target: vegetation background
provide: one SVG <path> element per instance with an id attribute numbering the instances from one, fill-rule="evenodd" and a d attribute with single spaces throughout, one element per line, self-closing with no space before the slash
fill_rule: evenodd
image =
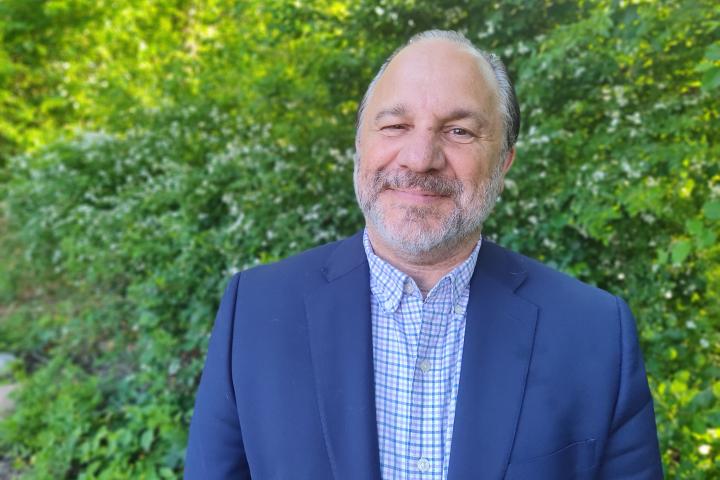
<path id="1" fill-rule="evenodd" d="M 626 298 L 636 314 L 656 409 L 663 459 L 668 479 L 720 479 L 720 169 L 718 140 L 720 136 L 720 3 L 714 0 L 639 1 L 446 0 L 0 0 L 0 350 L 14 353 L 19 360 L 1 382 L 18 382 L 16 411 L 0 423 L 0 460 L 24 479 L 179 479 L 194 395 L 215 310 L 230 273 L 353 233 L 362 225 L 351 187 L 354 114 L 361 94 L 381 61 L 411 34 L 429 28 L 457 29 L 505 59 L 516 82 L 524 118 L 517 159 L 503 198 L 485 231 L 499 242 Z"/>

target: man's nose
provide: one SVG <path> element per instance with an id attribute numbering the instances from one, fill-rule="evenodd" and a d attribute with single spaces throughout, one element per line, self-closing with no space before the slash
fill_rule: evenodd
<path id="1" fill-rule="evenodd" d="M 406 137 L 406 141 L 398 155 L 399 166 L 404 167 L 412 171 L 419 172 L 426 172 L 434 170 L 441 170 L 445 164 L 445 157 L 440 144 L 441 139 L 434 131 L 415 129 L 411 134 Z"/>

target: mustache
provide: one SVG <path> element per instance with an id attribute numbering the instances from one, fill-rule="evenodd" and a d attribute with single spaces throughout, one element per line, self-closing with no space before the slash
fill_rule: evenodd
<path id="1" fill-rule="evenodd" d="M 399 171 L 391 172 L 379 171 L 374 174 L 372 182 L 373 188 L 373 192 L 377 194 L 386 189 L 418 189 L 435 195 L 455 197 L 462 194 L 464 188 L 461 180 L 451 179 L 437 175 L 420 173 L 408 171 Z"/>

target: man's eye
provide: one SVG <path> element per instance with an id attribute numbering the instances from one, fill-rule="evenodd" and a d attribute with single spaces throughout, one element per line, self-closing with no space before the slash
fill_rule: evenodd
<path id="1" fill-rule="evenodd" d="M 407 129 L 407 126 L 403 124 L 394 124 L 390 125 L 384 126 L 380 128 L 381 132 L 382 132 L 387 135 L 396 135 L 401 133 Z"/>
<path id="2" fill-rule="evenodd" d="M 462 128 L 457 127 L 451 129 L 450 132 L 452 135 L 460 137 L 471 137 L 472 135 L 470 132 Z"/>
<path id="3" fill-rule="evenodd" d="M 468 143 L 473 141 L 476 136 L 470 131 L 460 127 L 451 127 L 446 132 L 450 140 L 461 143 Z"/>

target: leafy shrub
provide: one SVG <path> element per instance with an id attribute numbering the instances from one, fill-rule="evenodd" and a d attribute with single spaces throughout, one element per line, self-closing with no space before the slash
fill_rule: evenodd
<path id="1" fill-rule="evenodd" d="M 35 2 L 45 8 L 36 25 L 22 2 L 6 2 L 0 26 L 12 68 L 0 71 L 0 103 L 20 106 L 12 112 L 29 126 L 24 137 L 12 122 L 0 122 L 0 138 L 9 139 L 0 153 L 14 152 L 0 178 L 0 348 L 18 353 L 25 366 L 15 374 L 22 383 L 16 412 L 0 424 L 0 449 L 27 478 L 177 478 L 181 471 L 188 422 L 214 312 L 229 274 L 350 234 L 363 224 L 352 193 L 353 115 L 363 88 L 382 59 L 412 32 L 432 27 L 458 28 L 511 61 L 524 116 L 524 130 L 504 196 L 485 231 L 499 242 L 628 298 L 637 317 L 657 413 L 663 458 L 669 478 L 714 478 L 720 470 L 719 300 L 712 292 L 720 291 L 720 179 L 717 129 L 720 44 L 716 7 L 709 1 L 649 4 L 550 2 L 308 2 L 210 2 L 199 12 L 180 2 L 148 1 L 144 12 L 131 2 L 92 2 Z M 62 90 L 72 93 L 74 108 L 35 108 Z M 23 88 L 9 89 L 19 70 L 29 76 Z"/>
<path id="2" fill-rule="evenodd" d="M 43 322 L 32 328 L 33 349 L 39 336 L 53 332 L 43 345 L 41 354 L 53 359 L 29 377 L 39 385 L 24 391 L 6 439 L 20 456 L 51 446 L 44 436 L 57 428 L 37 414 L 58 393 L 53 389 L 42 390 L 41 383 L 55 377 L 55 387 L 73 392 L 79 377 L 86 377 L 98 388 L 92 404 L 77 398 L 90 415 L 71 418 L 78 429 L 66 455 L 32 460 L 36 471 L 59 475 L 127 474 L 167 476 L 179 470 L 193 396 L 216 303 L 226 277 L 238 269 L 279 258 L 287 252 L 343 236 L 359 225 L 358 212 L 337 207 L 352 202 L 350 155 L 310 146 L 303 150 L 274 144 L 271 126 L 245 126 L 242 120 L 213 108 L 190 106 L 151 117 L 151 127 L 129 131 L 123 139 L 104 134 L 81 134 L 74 140 L 55 143 L 33 156 L 15 158 L 7 203 L 15 242 L 23 244 L 29 263 L 49 268 L 66 282 L 61 293 L 69 297 L 45 315 L 60 316 L 59 322 Z M 312 195 L 312 188 L 336 187 L 334 196 Z M 55 371 L 65 363 L 75 367 L 57 378 Z M 11 330 L 29 319 L 17 312 Z M 33 429 L 24 424 L 30 420 L 38 423 Z"/>

